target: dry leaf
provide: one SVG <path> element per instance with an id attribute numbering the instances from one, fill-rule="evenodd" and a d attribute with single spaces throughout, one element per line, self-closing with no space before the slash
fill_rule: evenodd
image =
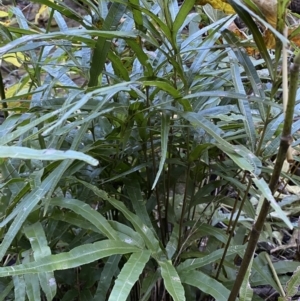
<path id="1" fill-rule="evenodd" d="M 204 5 L 209 4 L 215 9 L 221 10 L 226 14 L 235 14 L 235 12 L 231 5 L 226 2 L 227 1 L 217 0 L 199 0 L 195 3 L 198 5 Z"/>
<path id="2" fill-rule="evenodd" d="M 277 20 L 277 0 L 252 0 L 260 10 L 262 12 L 269 24 L 276 28 Z"/>
<path id="3" fill-rule="evenodd" d="M 38 12 L 35 17 L 35 24 L 38 24 L 44 26 L 46 25 L 49 19 L 50 14 L 49 11 L 49 7 L 46 5 L 41 5 L 41 6 Z M 54 18 L 53 20 L 52 18 L 51 22 L 51 26 L 55 26 L 57 25 Z"/>

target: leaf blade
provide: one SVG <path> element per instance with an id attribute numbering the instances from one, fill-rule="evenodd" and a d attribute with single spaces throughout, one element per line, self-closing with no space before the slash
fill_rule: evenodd
<path id="1" fill-rule="evenodd" d="M 133 253 L 125 264 L 120 273 L 116 281 L 112 291 L 109 298 L 109 301 L 121 301 L 126 300 L 133 286 L 138 279 L 150 257 L 151 253 L 149 250 L 144 250 L 141 252 Z"/>
<path id="2" fill-rule="evenodd" d="M 159 261 L 159 264 L 161 268 L 161 274 L 164 280 L 164 284 L 166 288 L 166 289 L 172 297 L 174 301 L 182 301 L 186 300 L 183 286 L 181 282 L 181 280 L 175 268 L 170 260 L 166 261 Z"/>
<path id="3" fill-rule="evenodd" d="M 103 241 L 97 242 L 90 244 L 86 244 L 75 248 L 68 252 L 52 255 L 47 256 L 40 260 L 33 262 L 21 264 L 16 266 L 12 266 L 4 267 L 0 268 L 0 277 L 12 276 L 16 275 L 29 274 L 43 272 L 51 272 L 57 270 L 61 270 L 68 269 L 80 266 L 97 260 L 106 257 L 116 254 L 123 254 L 135 252 L 140 252 L 140 249 L 136 247 L 130 245 L 119 241 L 105 240 Z"/>

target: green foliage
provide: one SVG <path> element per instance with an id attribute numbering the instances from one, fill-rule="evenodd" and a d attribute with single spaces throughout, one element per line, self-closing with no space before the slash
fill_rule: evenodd
<path id="1" fill-rule="evenodd" d="M 271 54 L 265 47 L 260 29 L 250 16 L 254 14 L 241 2 L 234 0 L 232 4 L 250 28 L 247 38 L 255 40 L 262 59 L 251 58 L 244 52 L 244 44 L 228 28 L 235 17 L 216 14 L 209 7 L 196 7 L 195 1 L 185 0 L 180 6 L 176 0 L 158 0 L 100 1 L 84 0 L 72 5 L 59 1 L 35 0 L 51 8 L 48 25 L 45 30 L 28 21 L 19 8 L 11 8 L 19 26 L 0 26 L 0 56 L 3 60 L 0 82 L 4 109 L 9 115 L 0 126 L 0 169 L 1 173 L 0 232 L 0 300 L 167 300 L 204 300 L 208 295 L 217 300 L 227 300 L 246 247 L 248 235 L 258 215 L 264 197 L 271 202 L 272 210 L 260 240 L 272 244 L 276 232 L 294 227 L 289 218 L 299 199 L 285 193 L 272 195 L 268 185 L 280 141 L 281 127 L 284 117 L 279 97 L 280 75 L 274 65 L 278 66 L 280 57 Z M 258 298 L 254 286 L 268 285 L 280 292 L 280 286 L 268 269 L 269 262 L 260 253 L 251 263 L 240 291 L 240 301 Z M 277 263 L 273 267 L 283 285 L 287 282 L 286 273 L 294 273 L 285 290 L 288 298 L 296 294 L 295 288 L 299 281 L 299 263 L 283 266 Z M 22 76 L 6 88 L 3 79 L 13 75 L 16 60 Z M 287 170 L 282 173 L 282 182 L 298 185 L 298 179 Z M 298 146 L 300 122 L 295 120 L 293 125 L 294 145 Z M 76 28 L 68 28 L 70 19 L 77 22 Z M 57 28 L 51 30 L 51 17 L 56 21 Z M 84 16 L 76 11 L 79 6 L 85 10 Z M 284 37 L 276 32 L 279 41 L 286 42 Z M 5 60 L 8 54 L 14 61 Z M 201 29 L 197 25 L 206 22 Z"/>

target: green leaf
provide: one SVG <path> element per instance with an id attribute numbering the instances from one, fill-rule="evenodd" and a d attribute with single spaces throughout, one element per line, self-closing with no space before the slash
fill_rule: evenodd
<path id="1" fill-rule="evenodd" d="M 157 80 L 152 81 L 148 80 L 142 81 L 141 84 L 145 85 L 143 86 L 148 86 L 153 87 L 151 86 L 157 87 L 164 91 L 168 93 L 175 98 L 180 98 L 181 96 L 178 90 L 172 86 L 169 82 L 162 80 L 157 79 Z"/>
<path id="2" fill-rule="evenodd" d="M 171 260 L 176 251 L 178 246 L 179 234 L 179 225 L 177 224 L 175 224 L 169 241 L 168 242 L 166 247 L 166 251 L 168 256 L 168 259 Z"/>
<path id="3" fill-rule="evenodd" d="M 252 173 L 256 175 L 260 175 L 261 171 L 262 165 L 261 161 L 249 150 L 245 146 L 241 145 L 233 145 L 231 150 L 226 148 L 228 147 L 222 147 L 221 145 L 217 145 L 220 149 L 224 151 L 238 166 L 244 170 L 247 170 L 252 172 Z M 234 153 L 232 153 L 232 149 L 233 149 Z"/>
<path id="4" fill-rule="evenodd" d="M 252 266 L 253 260 L 253 256 L 250 262 L 246 273 L 241 286 L 239 294 L 240 301 L 252 301 L 253 294 L 253 290 L 250 285 L 249 280 L 251 273 Z"/>
<path id="5" fill-rule="evenodd" d="M 23 276 L 14 276 L 13 278 L 14 292 L 15 300 L 21 301 L 25 301 L 26 293 L 25 281 Z M 0 300 L 2 300 L 1 298 Z"/>
<path id="6" fill-rule="evenodd" d="M 195 227 L 195 234 L 192 235 L 193 238 L 196 234 L 199 237 L 208 236 L 206 237 L 212 236 L 214 237 L 221 242 L 225 244 L 226 244 L 227 240 L 228 240 L 228 236 L 223 229 L 215 228 L 217 227 L 207 224 L 203 224 L 203 222 L 200 222 L 196 224 L 195 223 L 194 221 L 190 221 L 192 222 L 187 222 L 183 225 L 191 227 Z"/>
<path id="7" fill-rule="evenodd" d="M 125 186 L 132 205 L 134 210 L 138 216 L 142 219 L 147 226 L 148 227 L 153 230 L 152 224 L 148 213 L 146 209 L 146 201 L 143 199 L 142 192 L 141 188 L 138 181 L 133 181 L 125 178 L 124 181 Z"/>
<path id="8" fill-rule="evenodd" d="M 126 82 L 122 83 L 116 84 L 112 86 L 104 87 L 94 90 L 80 97 L 80 100 L 76 101 L 69 110 L 62 115 L 55 123 L 42 133 L 44 136 L 48 135 L 53 129 L 57 128 L 63 124 L 72 114 L 83 107 L 91 98 L 100 96 L 109 95 L 108 97 L 104 97 L 102 101 L 98 105 L 95 109 L 99 111 L 102 109 L 103 112 L 103 113 L 107 113 L 102 108 L 111 98 L 115 94 L 121 91 L 130 91 L 130 85 L 135 82 Z M 73 97 L 70 97 L 66 103 L 63 107 L 67 108 L 69 106 L 69 102 L 74 100 L 74 98 L 81 94 L 77 91 L 73 92 Z M 87 125 L 87 121 L 83 124 Z"/>
<path id="9" fill-rule="evenodd" d="M 29 301 L 41 300 L 40 288 L 38 275 L 34 274 L 32 275 L 24 275 L 26 290 L 27 297 Z"/>
<path id="10" fill-rule="evenodd" d="M 161 268 L 161 273 L 162 277 L 164 280 L 164 285 L 166 289 L 172 297 L 174 301 L 182 301 L 186 300 L 185 297 L 183 285 L 182 286 L 181 280 L 175 268 L 170 260 L 166 261 L 160 261 L 158 262 Z"/>
<path id="11" fill-rule="evenodd" d="M 160 271 L 158 270 L 154 271 L 149 271 L 143 278 L 141 290 L 141 295 L 143 296 L 140 301 L 148 301 L 151 295 L 152 290 L 157 284 L 157 283 L 161 277 Z"/>
<path id="12" fill-rule="evenodd" d="M 6 133 L 5 135 L 1 135 L 0 140 L 0 145 L 4 145 L 16 139 L 25 133 L 30 132 L 30 130 L 34 128 L 41 123 L 60 114 L 66 108 L 61 108 L 59 109 L 54 111 L 47 114 L 45 114 L 39 118 L 34 120 L 31 120 L 27 125 L 23 125 L 23 126 L 10 133 Z M 68 107 L 72 106 L 74 104 L 69 104 Z M 0 126 L 1 130 L 2 130 L 3 125 Z"/>
<path id="13" fill-rule="evenodd" d="M 294 273 L 296 269 L 300 266 L 300 262 L 298 261 L 279 261 L 274 263 L 273 265 L 275 269 L 277 274 L 283 274 L 290 273 Z"/>
<path id="14" fill-rule="evenodd" d="M 114 255 L 109 257 L 109 258 L 105 264 L 101 274 L 100 280 L 98 282 L 98 287 L 93 299 L 95 301 L 104 301 L 106 300 L 106 296 L 111 284 L 111 282 L 118 270 L 118 265 L 121 258 L 121 255 Z"/>
<path id="15" fill-rule="evenodd" d="M 256 147 L 256 133 L 249 101 L 241 99 L 239 99 L 238 102 L 240 111 L 245 118 L 243 121 L 244 121 L 244 126 L 247 136 L 247 138 L 249 142 L 249 147 L 252 152 L 254 152 Z M 229 51 L 230 60 L 231 62 L 230 66 L 231 66 L 232 77 L 233 83 L 237 92 L 242 94 L 246 94 L 246 93 L 243 82 L 242 81 L 239 63 L 235 57 L 233 51 Z"/>
<path id="16" fill-rule="evenodd" d="M 152 190 L 154 189 L 156 185 L 163 170 L 166 158 L 168 147 L 168 143 L 169 139 L 168 139 L 170 128 L 170 114 L 165 113 L 167 112 L 162 112 L 161 132 L 161 157 L 159 165 L 159 168 L 155 178 L 154 182 L 152 186 Z"/>
<path id="17" fill-rule="evenodd" d="M 119 241 L 105 240 L 104 241 L 96 242 L 92 244 L 86 244 L 75 248 L 68 252 L 60 253 L 61 254 L 47 256 L 42 259 L 38 260 L 34 262 L 26 263 L 14 266 L 4 267 L 0 268 L 0 277 L 12 276 L 17 275 L 37 273 L 44 272 L 51 272 L 57 270 L 61 270 L 68 269 L 80 266 L 97 260 L 106 257 L 116 254 L 125 254 L 135 252 L 140 252 L 140 249 Z"/>
<path id="18" fill-rule="evenodd" d="M 281 125 L 283 124 L 284 118 L 284 114 L 281 114 L 272 120 L 267 124 L 264 136 L 262 138 L 262 148 L 265 148 L 263 154 L 265 156 L 269 156 L 273 154 L 275 152 L 277 152 L 278 144 L 273 144 L 274 137 L 278 136 L 279 132 L 278 130 Z M 275 133 L 278 132 L 278 134 Z"/>
<path id="19" fill-rule="evenodd" d="M 280 290 L 269 268 L 269 265 L 266 258 L 265 253 L 266 252 L 260 252 L 253 260 L 253 267 L 252 274 L 250 279 L 252 286 L 256 286 L 257 281 L 257 273 L 260 277 L 258 278 L 259 280 L 263 279 L 262 283 L 260 280 L 260 283 L 266 284 L 271 286 L 280 293 Z"/>
<path id="20" fill-rule="evenodd" d="M 109 197 L 105 191 L 99 189 L 95 186 L 83 181 L 77 179 L 77 181 L 84 185 L 92 191 L 98 196 L 104 200 L 109 202 L 113 206 L 121 212 L 122 212 L 125 217 L 132 224 L 135 229 L 141 236 L 144 240 L 147 247 L 153 252 L 152 256 L 157 253 L 160 253 L 161 251 L 158 240 L 155 236 L 151 229 L 150 229 L 143 223 L 139 217 L 128 210 L 125 205 L 121 202 L 112 197 Z"/>
<path id="21" fill-rule="evenodd" d="M 224 249 L 220 249 L 218 250 L 212 252 L 212 253 L 201 258 L 194 259 L 190 259 L 186 260 L 178 266 L 177 270 L 181 273 L 191 271 L 201 267 L 217 261 L 218 260 L 222 258 L 224 251 Z M 228 256 L 239 253 L 244 251 L 246 247 L 247 246 L 243 245 L 241 246 L 231 246 L 227 249 L 226 256 Z"/>
<path id="22" fill-rule="evenodd" d="M 108 52 L 108 56 L 107 57 L 111 62 L 113 66 L 115 73 L 118 77 L 128 82 L 130 79 L 128 71 L 123 64 L 120 57 L 112 52 Z"/>
<path id="23" fill-rule="evenodd" d="M 71 163 L 71 160 L 65 160 L 58 166 L 54 169 L 48 177 L 44 179 L 40 186 L 34 189 L 28 194 L 24 198 L 17 207 L 16 207 L 11 215 L 16 217 L 12 224 L 10 226 L 4 237 L 0 246 L 0 258 L 2 259 L 14 238 L 22 226 L 24 222 L 33 209 L 44 196 L 48 193 L 51 188 L 56 187 L 57 182 L 60 180 L 60 176 Z M 8 222 L 5 220 L 1 223 L 5 225 Z"/>
<path id="24" fill-rule="evenodd" d="M 135 22 L 135 28 L 139 30 L 143 31 L 143 16 L 140 9 L 139 8 L 139 0 L 128 0 L 130 4 L 134 4 L 132 11 L 134 20 Z"/>
<path id="25" fill-rule="evenodd" d="M 62 151 L 53 149 L 47 149 L 41 150 L 33 149 L 25 147 L 11 146 L 2 146 L 0 149 L 0 158 L 13 158 L 26 159 L 49 160 L 64 160 L 66 159 L 81 160 L 93 166 L 97 166 L 99 162 L 95 159 L 90 156 L 83 153 L 71 150 Z"/>
<path id="26" fill-rule="evenodd" d="M 1 293 L 0 291 L 0 300 L 3 301 L 7 300 L 7 298 L 6 298 L 9 294 L 10 293 L 14 286 L 14 282 L 12 281 L 5 287 L 4 291 L 3 289 Z M 21 287 L 20 289 L 22 289 Z"/>
<path id="27" fill-rule="evenodd" d="M 34 224 L 25 228 L 24 232 L 30 242 L 33 251 L 33 255 L 35 260 L 42 260 L 46 256 L 51 255 L 51 250 L 48 245 L 44 230 L 41 224 L 38 222 Z M 49 272 L 47 273 L 39 273 L 38 276 L 40 284 L 46 296 L 47 300 L 51 300 L 55 297 L 57 288 L 56 283 L 53 272 Z"/>
<path id="28" fill-rule="evenodd" d="M 118 235 L 116 231 L 112 228 L 108 222 L 102 215 L 87 204 L 81 201 L 74 199 L 57 198 L 53 198 L 52 200 L 51 198 L 50 204 L 54 206 L 59 206 L 65 208 L 67 208 L 73 211 L 91 223 L 102 233 L 110 239 L 114 240 L 118 240 Z"/>
<path id="29" fill-rule="evenodd" d="M 256 173 L 254 174 L 260 173 L 260 168 L 261 164 L 259 159 L 253 154 L 249 151 L 245 147 L 237 145 L 238 146 L 232 145 L 222 138 L 221 139 L 221 134 L 223 134 L 222 130 L 211 122 L 202 116 L 192 112 L 180 114 L 186 119 L 191 122 L 193 126 L 202 128 L 218 142 L 214 144 L 225 152 L 238 166 L 244 170 L 250 171 Z M 244 155 L 247 154 L 247 156 Z"/>
<path id="30" fill-rule="evenodd" d="M 189 14 L 193 7 L 195 3 L 195 0 L 185 0 L 181 6 L 178 13 L 176 15 L 173 25 L 172 31 L 174 40 L 175 40 L 175 36 L 179 33 L 179 30 L 182 25 L 186 19 L 187 15 Z"/>
<path id="31" fill-rule="evenodd" d="M 196 287 L 205 293 L 211 296 L 216 300 L 221 301 L 227 301 L 230 293 L 231 292 L 220 283 L 216 280 L 199 271 L 194 270 L 192 271 L 187 272 L 183 273 L 179 273 L 182 280 L 182 282 Z"/>
<path id="32" fill-rule="evenodd" d="M 269 201 L 272 208 L 274 209 L 278 216 L 278 218 L 282 219 L 285 223 L 290 229 L 293 229 L 293 226 L 291 222 L 287 216 L 278 204 L 274 198 L 270 189 L 264 179 L 253 178 L 254 183 L 255 183 L 259 190 L 265 198 Z"/>
<path id="33" fill-rule="evenodd" d="M 247 80 L 249 80 L 251 84 L 251 86 L 253 90 L 253 94 L 257 96 L 260 96 L 263 101 L 258 103 L 261 118 L 265 121 L 267 117 L 267 113 L 266 111 L 267 107 L 265 103 L 265 99 L 266 97 L 264 89 L 260 89 L 264 85 L 261 80 L 256 69 L 255 68 L 253 60 L 251 60 L 247 53 L 243 52 L 243 50 L 239 47 L 232 47 L 233 52 L 235 53 L 236 57 L 241 65 L 242 65 L 247 75 Z M 231 45 L 235 45 L 239 43 L 238 39 L 232 32 L 225 30 L 223 34 Z"/>
<path id="34" fill-rule="evenodd" d="M 138 279 L 150 257 L 151 252 L 147 250 L 143 250 L 145 251 L 134 253 L 132 254 L 123 267 L 116 281 L 109 298 L 109 301 L 121 301 L 126 300 L 131 290 L 135 283 Z"/>
<path id="35" fill-rule="evenodd" d="M 112 228 L 118 232 L 119 240 L 123 241 L 124 242 L 132 244 L 142 249 L 146 248 L 145 247 L 145 245 L 144 241 L 140 235 L 130 227 L 125 225 L 126 224 L 115 221 L 110 220 L 108 221 Z"/>
<path id="36" fill-rule="evenodd" d="M 27 35 L 17 39 L 4 46 L 0 47 L 0 56 L 3 56 L 6 52 L 14 51 L 17 46 L 33 41 L 39 41 L 37 40 L 45 41 L 53 39 L 64 40 L 70 40 L 76 42 L 83 42 L 89 44 L 94 44 L 94 41 L 86 36 L 95 36 L 102 37 L 106 39 L 121 38 L 130 39 L 134 39 L 138 36 L 135 33 L 131 32 L 112 31 L 108 31 L 77 29 L 69 29 L 68 31 L 62 32 L 53 32 L 45 34 L 37 34 Z M 35 46 L 40 47 L 40 44 Z"/>
<path id="37" fill-rule="evenodd" d="M 298 292 L 299 285 L 300 283 L 300 266 L 298 266 L 296 270 L 294 272 L 292 276 L 287 283 L 285 289 L 288 298 L 289 297 L 294 297 Z"/>
<path id="38" fill-rule="evenodd" d="M 170 22 L 170 26 L 174 24 L 175 19 L 178 14 L 179 10 L 179 4 L 177 0 L 169 0 L 168 2 L 168 6 L 167 6 L 163 9 L 168 9 L 168 13 L 170 16 L 170 20 L 174 21 L 173 22 L 174 23 Z"/>
<path id="39" fill-rule="evenodd" d="M 33 300 L 31 301 L 40 300 L 41 298 L 40 288 L 38 276 L 37 274 L 31 275 L 25 274 L 24 277 L 26 292 L 26 293 L 28 300 Z M 31 253 L 30 251 L 26 251 L 22 254 L 24 258 L 22 262 L 26 264 L 27 263 L 29 263 L 32 259 Z"/>
<path id="40" fill-rule="evenodd" d="M 70 224 L 75 226 L 79 228 L 90 230 L 94 232 L 102 233 L 100 230 L 91 223 L 81 216 L 80 216 L 73 212 L 64 212 L 60 210 L 56 210 L 53 212 L 52 213 L 50 218 L 55 220 L 58 221 L 62 221 Z"/>
<path id="41" fill-rule="evenodd" d="M 107 38 L 103 37 L 99 37 L 96 44 L 91 61 L 90 72 L 90 79 L 88 85 L 89 87 L 98 86 L 98 81 L 99 75 L 103 72 L 108 53 L 111 45 L 111 41 L 107 41 Z M 126 9 L 126 5 L 121 5 L 123 4 L 113 2 L 105 19 L 101 30 L 115 30 Z"/>

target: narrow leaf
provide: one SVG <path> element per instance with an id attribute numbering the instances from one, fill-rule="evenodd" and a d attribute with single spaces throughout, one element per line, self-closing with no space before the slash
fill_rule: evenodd
<path id="1" fill-rule="evenodd" d="M 46 256 L 51 255 L 51 250 L 48 246 L 47 240 L 41 223 L 38 222 L 34 224 L 25 228 L 24 232 L 31 244 L 33 251 L 33 255 L 35 260 L 43 259 Z M 47 300 L 51 300 L 55 297 L 57 288 L 56 283 L 53 272 L 49 272 L 47 273 L 39 273 L 38 276 L 40 284 L 46 296 Z"/>
<path id="2" fill-rule="evenodd" d="M 172 297 L 174 301 L 182 301 L 186 300 L 185 297 L 184 289 L 179 276 L 175 268 L 172 264 L 172 262 L 168 260 L 169 261 L 159 261 L 159 264 L 161 268 L 161 274 L 164 280 L 164 284 L 166 289 Z"/>
<path id="3" fill-rule="evenodd" d="M 131 202 L 136 214 L 141 218 L 150 229 L 152 228 L 152 224 L 148 213 L 146 209 L 146 201 L 144 200 L 141 192 L 142 192 L 141 188 L 138 181 L 131 181 L 127 179 L 124 179 L 125 187 Z"/>
<path id="4" fill-rule="evenodd" d="M 168 257 L 169 260 L 171 260 L 176 251 L 178 246 L 179 234 L 179 225 L 177 224 L 175 224 L 170 238 L 169 242 L 167 243 L 166 250 Z"/>
<path id="5" fill-rule="evenodd" d="M 93 166 L 97 166 L 99 162 L 95 159 L 90 156 L 83 153 L 71 150 L 62 151 L 54 149 L 47 149 L 39 150 L 25 147 L 11 146 L 2 146 L 0 149 L 0 158 L 13 158 L 26 159 L 49 160 L 53 160 L 53 161 L 57 160 L 74 159 L 81 160 Z"/>
<path id="6" fill-rule="evenodd" d="M 254 152 L 256 145 L 256 133 L 253 120 L 251 109 L 249 103 L 249 101 L 241 99 L 238 100 L 239 106 L 239 108 L 241 112 L 245 118 L 243 121 L 244 121 L 245 129 L 247 135 L 247 139 L 249 139 L 249 146 L 251 151 Z M 231 68 L 233 83 L 237 92 L 242 94 L 246 94 L 242 80 L 241 75 L 239 63 L 235 57 L 234 53 L 233 51 L 229 51 L 229 55 L 231 58 Z"/>
<path id="7" fill-rule="evenodd" d="M 27 297 L 29 301 L 32 301 L 41 300 L 40 286 L 39 283 L 38 275 L 34 274 L 32 275 L 24 275 L 26 290 Z"/>
<path id="8" fill-rule="evenodd" d="M 91 223 L 99 230 L 110 239 L 114 240 L 118 240 L 118 236 L 116 231 L 112 228 L 106 219 L 98 212 L 92 208 L 87 204 L 81 201 L 74 199 L 56 198 L 52 198 L 50 204 L 52 205 L 70 209 Z"/>
<path id="9" fill-rule="evenodd" d="M 211 296 L 216 300 L 221 301 L 227 301 L 230 293 L 230 291 L 224 286 L 216 280 L 199 271 L 197 271 L 193 270 L 185 273 L 180 273 L 180 276 L 182 280 L 182 282 L 196 287 L 205 293 Z"/>
<path id="10" fill-rule="evenodd" d="M 158 270 L 154 271 L 150 271 L 143 277 L 142 282 L 141 294 L 143 297 L 139 300 L 142 301 L 148 301 L 150 297 L 152 290 L 156 285 L 158 281 L 161 277 L 160 271 Z"/>
<path id="11" fill-rule="evenodd" d="M 80 266 L 97 260 L 106 257 L 116 254 L 125 254 L 135 252 L 139 252 L 139 249 L 128 244 L 119 241 L 105 240 L 104 241 L 96 242 L 92 244 L 88 244 L 82 245 L 71 250 L 71 251 L 62 253 L 55 255 L 46 256 L 41 260 L 36 261 L 13 266 L 4 267 L 0 268 L 0 277 L 12 276 L 16 275 L 29 274 L 43 272 L 51 272 L 51 271 L 68 269 Z"/>
<path id="12" fill-rule="evenodd" d="M 153 232 L 143 223 L 139 217 L 128 210 L 125 205 L 121 202 L 112 197 L 109 197 L 105 191 L 99 189 L 95 186 L 83 181 L 75 179 L 87 187 L 92 191 L 98 196 L 104 200 L 109 202 L 113 206 L 121 212 L 122 212 L 125 217 L 130 221 L 135 229 L 141 236 L 144 240 L 148 248 L 153 252 L 152 257 L 156 253 L 162 252 L 161 251 L 158 240 L 155 236 Z"/>
<path id="13" fill-rule="evenodd" d="M 173 31 L 172 29 L 173 34 L 177 35 L 181 26 L 184 22 L 188 14 L 189 14 L 193 7 L 195 2 L 194 0 L 185 0 L 181 6 L 179 11 L 176 15 L 173 25 Z"/>
<path id="14" fill-rule="evenodd" d="M 91 62 L 90 73 L 90 79 L 88 85 L 90 87 L 97 86 L 98 80 L 99 75 L 103 72 L 105 63 L 107 58 L 107 54 L 109 51 L 111 42 L 106 40 L 108 39 L 104 37 L 99 37 L 96 44 L 92 58 Z M 118 24 L 126 9 L 126 6 L 120 3 L 113 2 L 105 19 L 103 23 L 101 30 L 115 30 Z"/>
<path id="15" fill-rule="evenodd" d="M 141 252 L 133 253 L 123 267 L 116 281 L 112 291 L 109 298 L 109 301 L 122 301 L 127 299 L 131 290 L 135 283 L 138 279 L 150 257 L 151 251 L 145 250 Z"/>
<path id="16" fill-rule="evenodd" d="M 253 290 L 251 287 L 249 280 L 251 273 L 252 265 L 253 261 L 253 257 L 252 257 L 246 273 L 241 286 L 239 294 L 240 300 L 241 301 L 252 301 L 253 294 Z"/>
<path id="17" fill-rule="evenodd" d="M 0 246 L 0 258 L 2 259 L 14 238 L 22 226 L 24 222 L 33 209 L 38 203 L 49 191 L 51 187 L 55 187 L 60 178 L 61 173 L 64 172 L 67 167 L 71 164 L 71 160 L 64 161 L 51 172 L 49 176 L 43 180 L 40 186 L 32 190 L 20 203 L 14 210 L 15 214 L 17 215 L 15 219 L 10 226 L 4 237 Z"/>
<path id="18" fill-rule="evenodd" d="M 253 180 L 256 185 L 264 197 L 265 198 L 269 201 L 272 208 L 274 209 L 278 216 L 278 218 L 282 219 L 285 223 L 290 229 L 293 229 L 293 226 L 291 222 L 287 216 L 278 204 L 274 198 L 270 189 L 264 179 L 261 179 L 253 178 Z"/>
<path id="19" fill-rule="evenodd" d="M 136 5 L 134 6 L 136 7 L 132 8 L 133 17 L 135 22 L 135 25 L 136 29 L 141 30 L 142 32 L 143 28 L 143 17 L 141 12 L 139 8 L 139 0 L 129 0 L 129 3 Z"/>
<path id="20" fill-rule="evenodd" d="M 286 289 L 285 290 L 287 294 L 287 297 L 294 297 L 298 292 L 298 290 L 300 282 L 300 266 L 298 266 L 296 270 L 294 272 L 292 276 L 289 280 L 286 285 Z"/>
<path id="21" fill-rule="evenodd" d="M 182 272 L 186 272 L 194 270 L 201 267 L 217 261 L 218 260 L 223 256 L 224 250 L 225 249 L 220 249 L 218 250 L 212 252 L 212 253 L 201 258 L 194 259 L 190 259 L 186 260 L 182 263 L 177 268 L 180 273 Z M 227 249 L 226 256 L 228 256 L 239 253 L 244 251 L 246 247 L 245 245 L 240 245 L 242 246 L 231 246 Z"/>
<path id="22" fill-rule="evenodd" d="M 162 113 L 161 130 L 161 158 L 160 160 L 158 172 L 157 171 L 156 177 L 152 186 L 152 190 L 154 189 L 156 185 L 163 170 L 166 158 L 168 146 L 168 139 L 170 128 L 170 115 L 165 112 Z"/>
<path id="23" fill-rule="evenodd" d="M 45 34 L 36 34 L 26 35 L 19 38 L 5 45 L 0 48 L 0 56 L 1 56 L 10 51 L 13 51 L 17 46 L 30 42 L 34 40 L 39 41 L 37 40 L 45 41 L 55 39 L 69 40 L 73 40 L 77 42 L 82 42 L 90 44 L 94 44 L 90 38 L 87 38 L 87 36 L 95 36 L 102 37 L 105 39 L 124 38 L 133 39 L 137 37 L 136 33 L 130 32 L 96 30 L 74 29 L 69 29 L 68 31 L 60 32 L 53 32 Z M 38 44 L 35 46 L 40 47 Z"/>
<path id="24" fill-rule="evenodd" d="M 145 86 L 152 86 L 157 87 L 164 91 L 168 93 L 175 98 L 180 98 L 181 96 L 178 90 L 172 86 L 169 82 L 160 80 L 148 81 L 146 81 L 148 80 L 140 82 Z"/>
<path id="25" fill-rule="evenodd" d="M 100 281 L 99 279 L 97 290 L 94 296 L 93 300 L 96 301 L 106 301 L 106 296 L 110 286 L 113 278 L 118 269 L 118 265 L 121 258 L 121 255 L 112 255 L 114 256 L 110 256 L 105 265 L 102 271 Z"/>
<path id="26" fill-rule="evenodd" d="M 14 276 L 13 278 L 14 292 L 15 300 L 21 301 L 25 301 L 26 292 L 25 287 L 25 281 L 23 276 Z"/>

